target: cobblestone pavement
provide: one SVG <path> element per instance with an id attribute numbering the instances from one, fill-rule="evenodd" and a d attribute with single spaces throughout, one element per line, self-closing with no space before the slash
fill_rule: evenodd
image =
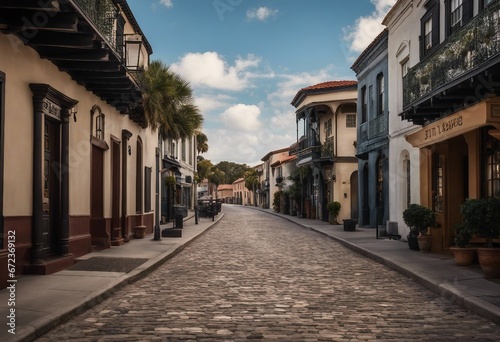
<path id="1" fill-rule="evenodd" d="M 197 240 L 145 278 L 123 289 L 102 303 L 42 336 L 38 341 L 244 341 L 250 340 L 283 341 L 500 341 L 500 327 L 440 297 L 411 280 L 386 267 L 356 254 L 332 240 L 277 217 L 242 207 L 224 206 L 225 216 L 222 221 Z"/>

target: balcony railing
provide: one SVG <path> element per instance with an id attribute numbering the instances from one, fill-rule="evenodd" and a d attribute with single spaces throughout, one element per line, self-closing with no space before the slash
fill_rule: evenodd
<path id="1" fill-rule="evenodd" d="M 333 158 L 334 156 L 334 142 L 332 137 L 328 138 L 327 138 L 321 147 L 321 157 L 324 158 Z"/>
<path id="2" fill-rule="evenodd" d="M 96 28 L 110 47 L 122 57 L 123 51 L 117 47 L 117 38 L 115 28 L 114 26 L 115 20 L 118 14 L 118 9 L 115 5 L 112 0 L 102 0 L 98 1 L 92 0 L 73 0 L 80 8 L 83 14 L 87 16 L 87 18 Z"/>
<path id="3" fill-rule="evenodd" d="M 403 107 L 407 108 L 421 98 L 442 86 L 447 84 L 472 71 L 500 53 L 500 0 L 496 0 L 450 37 L 433 53 L 409 70 L 403 81 Z"/>

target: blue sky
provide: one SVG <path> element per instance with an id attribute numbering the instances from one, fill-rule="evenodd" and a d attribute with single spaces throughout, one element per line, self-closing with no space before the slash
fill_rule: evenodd
<path id="1" fill-rule="evenodd" d="M 153 49 L 152 59 L 161 60 L 191 83 L 195 96 L 195 102 L 204 117 L 203 131 L 208 137 L 209 151 L 203 156 L 214 164 L 225 161 L 255 165 L 270 151 L 289 146 L 296 141 L 295 108 L 289 104 L 297 92 L 304 87 L 331 80 L 355 80 L 355 74 L 349 67 L 364 49 L 382 30 L 381 21 L 396 0 L 127 0 L 135 16 Z"/>

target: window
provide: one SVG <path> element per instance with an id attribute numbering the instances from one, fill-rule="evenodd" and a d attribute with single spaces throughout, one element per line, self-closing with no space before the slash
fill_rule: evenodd
<path id="1" fill-rule="evenodd" d="M 500 193 L 500 143 L 497 141 L 492 139 L 488 139 L 487 143 L 486 152 L 487 156 L 486 157 L 487 166 L 486 164 L 486 175 L 487 195 L 491 197 L 492 196 L 498 196 Z"/>
<path id="2" fill-rule="evenodd" d="M 362 123 L 365 123 L 367 120 L 367 100 L 366 95 L 367 97 L 366 90 L 366 86 L 363 86 L 361 90 L 361 119 Z"/>
<path id="3" fill-rule="evenodd" d="M 407 74 L 409 69 L 409 59 L 406 59 L 401 65 L 402 75 L 403 79 Z"/>
<path id="4" fill-rule="evenodd" d="M 349 128 L 355 128 L 356 126 L 356 115 L 354 114 L 347 114 L 346 117 L 346 127 Z"/>
<path id="5" fill-rule="evenodd" d="M 462 24 L 462 0 L 451 0 L 451 7 L 450 11 L 451 15 L 451 32 L 453 32 L 457 30 Z"/>
<path id="6" fill-rule="evenodd" d="M 182 161 L 186 161 L 186 142 L 184 138 L 181 141 L 181 155 Z"/>
<path id="7" fill-rule="evenodd" d="M 421 25 L 420 48 L 420 56 L 421 58 L 428 54 L 432 50 L 438 46 L 440 42 L 439 29 L 439 10 L 440 6 L 438 0 L 431 0 L 426 2 L 425 6 L 427 10 L 425 14 L 421 19 Z"/>
<path id="8" fill-rule="evenodd" d="M 411 166 L 410 159 L 408 158 L 403 162 L 405 163 L 406 171 L 406 208 L 408 208 L 410 206 L 411 202 Z"/>
<path id="9" fill-rule="evenodd" d="M 193 165 L 194 164 L 193 157 L 193 141 L 194 137 L 191 137 L 189 140 L 189 160 L 188 158 L 189 165 Z"/>
<path id="10" fill-rule="evenodd" d="M 97 139 L 104 140 L 105 134 L 105 114 L 103 113 L 98 113 L 100 114 L 96 116 L 95 125 L 96 123 L 95 130 L 95 136 Z"/>
<path id="11" fill-rule="evenodd" d="M 328 137 L 332 135 L 332 119 L 330 118 L 329 120 L 325 121 L 324 125 L 324 129 L 326 137 Z"/>
<path id="12" fill-rule="evenodd" d="M 380 74 L 377 78 L 377 115 L 383 115 L 385 111 L 385 107 L 384 88 L 384 78 L 383 74 Z"/>
<path id="13" fill-rule="evenodd" d="M 434 153 L 433 160 L 433 187 L 432 191 L 433 197 L 433 208 L 435 212 L 439 213 L 443 211 L 443 191 L 444 183 L 443 176 L 444 178 L 443 171 L 443 162 L 442 158 L 439 153 Z"/>
<path id="14" fill-rule="evenodd" d="M 151 180 L 152 168 L 150 167 L 145 167 L 145 177 L 144 175 L 145 180 L 144 189 L 145 205 L 144 205 L 146 213 L 151 211 Z"/>
<path id="15" fill-rule="evenodd" d="M 425 51 L 429 51 L 432 47 L 432 18 L 431 16 L 424 24 L 424 47 Z"/>
<path id="16" fill-rule="evenodd" d="M 472 18 L 473 14 L 473 0 L 450 0 L 446 2 L 446 18 L 447 24 L 446 23 L 447 32 L 447 36 L 455 32 Z"/>

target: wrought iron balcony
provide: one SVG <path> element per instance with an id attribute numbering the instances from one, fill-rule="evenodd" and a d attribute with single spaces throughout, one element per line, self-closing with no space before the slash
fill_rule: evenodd
<path id="1" fill-rule="evenodd" d="M 125 62 L 124 35 L 120 30 L 118 4 L 122 13 L 141 37 L 141 41 L 148 55 L 152 53 L 151 47 L 144 37 L 125 0 L 75 0 L 71 1 L 3 0 L 0 3 L 0 24 L 3 33 L 9 33 L 15 35 L 26 45 L 37 51 L 41 58 L 49 60 L 61 70 L 67 73 L 78 83 L 123 113 L 128 113 L 131 106 L 141 99 L 141 93 Z M 143 114 L 130 118 L 140 125 L 144 125 Z M 39 18 L 43 18 L 43 26 L 40 22 Z"/>
<path id="2" fill-rule="evenodd" d="M 446 88 L 476 74 L 481 67 L 489 64 L 500 52 L 500 1 L 496 0 L 455 33 L 448 37 L 433 53 L 409 70 L 403 80 L 403 107 L 405 111 L 440 92 L 443 92 Z"/>
<path id="3" fill-rule="evenodd" d="M 301 139 L 298 144 L 298 153 L 297 151 L 298 163 L 300 165 L 305 165 L 311 163 L 325 161 L 333 161 L 334 156 L 334 143 L 332 138 L 329 138 L 322 144 L 313 137 L 307 137 Z"/>
<path id="4" fill-rule="evenodd" d="M 92 0 L 73 0 L 80 8 L 82 14 L 86 16 L 88 21 L 94 25 L 98 33 L 100 33 L 107 44 L 111 47 L 121 56 L 124 53 L 117 48 L 117 39 L 116 32 L 114 29 L 114 22 L 118 15 L 119 11 L 118 9 L 112 0 L 102 0 L 98 1 Z"/>

